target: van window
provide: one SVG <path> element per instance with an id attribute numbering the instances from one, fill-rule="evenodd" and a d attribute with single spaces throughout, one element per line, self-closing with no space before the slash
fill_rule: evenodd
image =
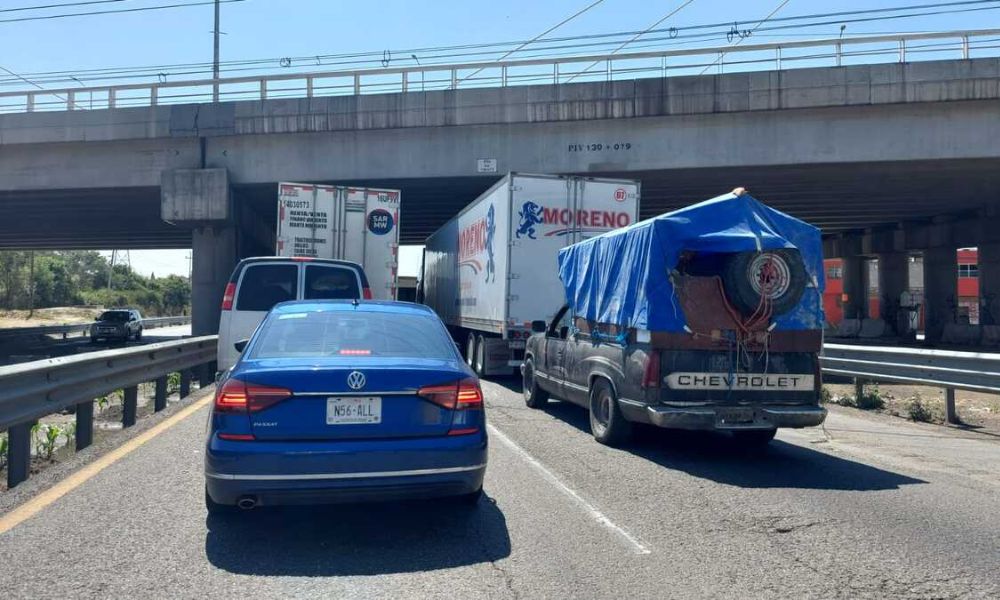
<path id="1" fill-rule="evenodd" d="M 296 299 L 298 266 L 293 264 L 264 264 L 248 266 L 243 274 L 240 284 L 236 306 L 236 311 L 268 311 L 278 303 Z"/>
<path id="2" fill-rule="evenodd" d="M 355 271 L 349 268 L 314 265 L 306 265 L 303 299 L 353 299 L 362 297 L 358 284 L 358 277 Z"/>

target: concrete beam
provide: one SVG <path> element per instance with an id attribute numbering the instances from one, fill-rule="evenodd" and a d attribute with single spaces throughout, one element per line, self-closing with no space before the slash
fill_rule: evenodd
<path id="1" fill-rule="evenodd" d="M 233 218 L 231 193 L 226 169 L 173 169 L 163 171 L 161 178 L 161 218 L 166 222 L 177 225 L 202 226 L 228 221 Z"/>

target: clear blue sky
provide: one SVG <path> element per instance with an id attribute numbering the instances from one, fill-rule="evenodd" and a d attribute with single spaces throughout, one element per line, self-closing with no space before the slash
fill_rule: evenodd
<path id="1" fill-rule="evenodd" d="M 222 60 L 298 56 L 529 39 L 587 5 L 594 0 L 507 0 L 491 2 L 424 0 L 384 0 L 364 2 L 340 0 L 249 0 L 222 6 Z M 210 61 L 212 56 L 212 6 L 16 23 L 0 23 L 0 66 L 19 73 Z M 550 35 L 573 35 L 630 30 L 642 30 L 682 4 L 682 0 L 607 0 Z M 780 0 L 696 0 L 660 27 L 677 27 L 726 21 L 743 22 L 764 17 L 778 5 Z M 1000 10 L 848 25 L 847 34 L 996 27 L 1000 22 Z M 776 16 L 784 16 L 929 3 L 936 0 L 792 0 Z M 144 271 L 187 273 L 187 251 L 163 253 L 132 252 L 132 263 Z M 166 4 L 167 0 L 130 0 L 118 3 L 53 10 L 48 14 Z M 9 0 L 0 3 L 0 19 L 45 13 L 1 12 L 10 8 L 71 1 Z M 806 32 L 818 38 L 838 35 L 839 24 L 823 28 L 789 32 L 790 37 Z M 780 38 L 757 35 L 755 41 L 773 41 Z M 726 40 L 700 42 L 701 45 L 720 45 Z M 404 271 L 411 271 L 416 267 L 408 261 Z"/>

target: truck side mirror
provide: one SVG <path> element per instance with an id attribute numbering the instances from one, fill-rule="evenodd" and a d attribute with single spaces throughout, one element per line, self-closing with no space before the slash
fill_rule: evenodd
<path id="1" fill-rule="evenodd" d="M 234 347 L 238 352 L 242 353 L 248 344 L 249 339 L 243 339 L 234 343 Z"/>
<path id="2" fill-rule="evenodd" d="M 545 321 L 541 320 L 534 320 L 531 324 L 531 328 L 532 332 L 537 333 L 545 333 L 547 330 L 547 325 Z"/>

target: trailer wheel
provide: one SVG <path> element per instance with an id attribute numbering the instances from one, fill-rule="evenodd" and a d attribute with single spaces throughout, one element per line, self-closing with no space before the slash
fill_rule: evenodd
<path id="1" fill-rule="evenodd" d="M 474 370 L 479 377 L 485 376 L 486 364 L 486 338 L 481 334 L 476 337 L 475 360 Z"/>
<path id="2" fill-rule="evenodd" d="M 467 365 L 475 369 L 476 345 L 476 335 L 474 332 L 470 332 L 468 336 L 465 356 Z"/>
<path id="3" fill-rule="evenodd" d="M 771 303 L 772 314 L 776 316 L 786 313 L 794 308 L 802 298 L 807 282 L 807 275 L 803 260 L 798 250 L 781 249 L 763 252 L 744 252 L 733 255 L 727 262 L 723 271 L 723 281 L 726 295 L 739 311 L 745 315 L 750 315 L 756 312 L 761 303 L 761 297 L 765 296 Z"/>

